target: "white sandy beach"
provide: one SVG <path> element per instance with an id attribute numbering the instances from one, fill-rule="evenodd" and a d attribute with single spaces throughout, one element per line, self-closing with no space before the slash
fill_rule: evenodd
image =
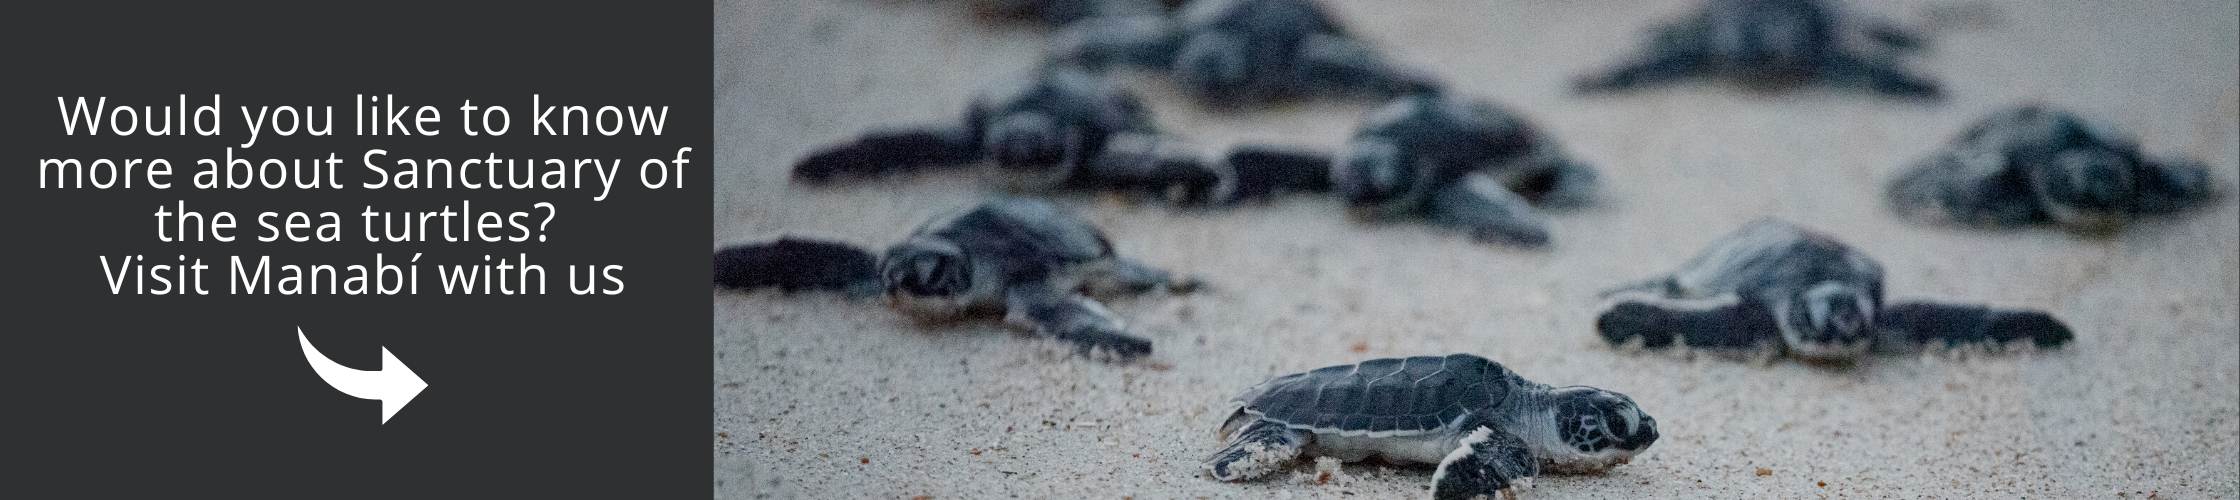
<path id="1" fill-rule="evenodd" d="M 1232 396 L 1265 377 L 1375 357 L 1472 352 L 1492 358 L 1541 383 L 1593 385 L 1629 394 L 1660 422 L 1663 438 L 1640 459 L 1601 475 L 1540 477 L 1526 498 L 2098 497 L 2225 498 L 2240 496 L 2240 205 L 2230 193 L 2240 175 L 2240 4 L 2232 1 L 2074 2 L 1874 1 L 1873 12 L 1935 28 L 1931 49 L 1910 62 L 1944 83 L 1950 98 L 1933 106 L 1811 88 L 1772 95 L 1705 83 L 1588 99 L 1565 91 L 1569 77 L 1618 60 L 1648 25 L 1689 9 L 1695 3 L 1443 1 L 1330 2 L 1355 31 L 1401 59 L 1442 75 L 1460 92 L 1491 99 L 1526 115 L 1603 173 L 1604 202 L 1587 210 L 1552 214 L 1555 244 L 1545 252 L 1498 247 L 1418 224 L 1366 225 L 1347 220 L 1338 201 L 1302 195 L 1220 211 L 1184 210 L 1084 194 L 1058 198 L 1105 229 L 1121 253 L 1209 280 L 1212 292 L 1109 301 L 1158 351 L 1146 361 L 1121 365 L 1067 357 L 1065 348 L 986 321 L 923 325 L 875 304 L 824 294 L 713 291 L 714 496 L 729 498 L 1114 498 L 1421 497 L 1429 486 L 1429 469 L 1351 463 L 1319 485 L 1309 462 L 1280 478 L 1239 484 L 1214 482 L 1199 471 Z M 785 233 L 816 234 L 884 247 L 928 217 L 987 197 L 990 185 L 967 176 L 931 174 L 820 188 L 787 182 L 792 160 L 872 126 L 954 120 L 977 89 L 1029 71 L 1048 32 L 1033 25 L 988 25 L 957 1 L 775 1 L 716 2 L 715 240 L 720 246 Z M 1616 351 L 1592 334 L 1596 290 L 1671 269 L 1717 236 L 1766 215 L 1831 232 L 1882 261 L 1893 298 L 1934 297 L 2050 310 L 2078 332 L 2063 349 L 1988 356 L 1951 354 L 1876 358 L 1849 368 Z M 1920 225 L 1898 220 L 1881 206 L 1881 183 L 1987 112 L 2034 99 L 2076 110 L 2138 137 L 2150 152 L 2204 159 L 2228 193 L 2213 206 L 2096 238 L 2050 229 L 1986 231 Z M 1336 148 L 1372 103 L 1326 101 L 1230 115 L 1198 108 L 1155 78 L 1133 78 L 1166 127 L 1213 149 L 1244 140 Z"/>

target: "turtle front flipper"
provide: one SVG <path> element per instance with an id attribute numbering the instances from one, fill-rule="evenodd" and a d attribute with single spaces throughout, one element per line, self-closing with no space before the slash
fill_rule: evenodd
<path id="1" fill-rule="evenodd" d="M 1312 437 L 1308 432 L 1289 428 L 1283 425 L 1239 413 L 1235 418 L 1253 418 L 1251 422 L 1233 434 L 1226 446 L 1206 459 L 1204 468 L 1217 480 L 1230 482 L 1253 479 L 1277 471 L 1300 455 Z"/>
<path id="2" fill-rule="evenodd" d="M 1349 37 L 1326 34 L 1309 35 L 1301 44 L 1298 70 L 1303 81 L 1321 91 L 1335 94 L 1386 97 L 1419 92 L 1437 92 L 1440 87 L 1434 77 L 1394 63 L 1370 45 Z"/>
<path id="3" fill-rule="evenodd" d="M 1434 223 L 1467 231 L 1478 240 L 1529 247 L 1544 247 L 1550 239 L 1547 223 L 1527 200 L 1489 177 L 1473 173 L 1433 192 L 1426 206 L 1428 219 Z"/>
<path id="4" fill-rule="evenodd" d="M 1912 74 L 1899 67 L 1894 60 L 1850 54 L 1837 54 L 1821 66 L 1820 77 L 1830 83 L 1866 88 L 1889 96 L 1934 101 L 1943 99 L 1941 87 L 1935 82 Z"/>
<path id="5" fill-rule="evenodd" d="M 1780 338 L 1774 319 L 1765 308 L 1733 294 L 1698 299 L 1682 298 L 1635 289 L 1614 291 L 1608 298 L 1608 304 L 1597 317 L 1597 329 L 1602 338 L 1614 345 L 1621 345 L 1639 339 L 1644 347 L 1663 348 L 1677 344 L 1695 348 L 1744 349 L 1761 347 Z"/>
<path id="6" fill-rule="evenodd" d="M 1100 189 L 1131 190 L 1161 194 L 1175 201 L 1190 203 L 1212 202 L 1228 174 L 1205 162 L 1202 153 L 1186 142 L 1168 136 L 1142 131 L 1117 132 L 1105 140 L 1100 151 L 1077 173 L 1076 185 Z"/>
<path id="7" fill-rule="evenodd" d="M 1030 330 L 1036 334 L 1075 344 L 1077 354 L 1088 355 L 1100 350 L 1123 360 L 1149 354 L 1152 349 L 1151 341 L 1125 333 L 1124 322 L 1102 305 L 1086 297 L 1062 292 L 1038 284 L 1015 287 L 1008 294 L 1006 322 Z"/>
<path id="8" fill-rule="evenodd" d="M 850 142 L 826 148 L 811 154 L 794 165 L 792 175 L 797 179 L 809 182 L 822 182 L 849 176 L 872 176 L 931 167 L 961 165 L 979 161 L 983 155 L 978 141 L 966 127 L 936 127 L 874 129 L 867 132 Z"/>
<path id="9" fill-rule="evenodd" d="M 1878 337 L 1875 344 L 1877 350 L 1888 352 L 1908 352 L 1927 345 L 1958 346 L 1982 344 L 2002 344 L 2026 339 L 2037 347 L 2053 347 L 2063 345 L 2073 340 L 2075 334 L 2064 324 L 2044 311 L 2017 309 L 2005 309 L 1979 305 L 1924 302 L 1906 302 L 1884 306 L 1877 318 Z"/>
<path id="10" fill-rule="evenodd" d="M 1466 499 L 1481 495 L 1500 498 L 1513 498 L 1509 488 L 1518 481 L 1537 475 L 1539 461 L 1520 437 L 1489 427 L 1481 426 L 1460 441 L 1460 445 L 1441 462 L 1433 475 L 1432 498 L 1437 499 Z"/>
<path id="11" fill-rule="evenodd" d="M 1667 83 L 1703 75 L 1711 71 L 1697 39 L 1700 28 L 1685 26 L 1674 26 L 1660 29 L 1658 34 L 1645 46 L 1643 53 L 1617 66 L 1576 78 L 1573 82 L 1573 92 L 1584 94 L 1621 91 Z"/>
<path id="12" fill-rule="evenodd" d="M 791 237 L 774 241 L 726 247 L 713 254 L 713 283 L 721 287 L 747 290 L 775 287 L 787 292 L 807 290 L 838 290 L 857 297 L 877 296 L 882 287 L 876 259 L 869 251 L 851 244 Z"/>

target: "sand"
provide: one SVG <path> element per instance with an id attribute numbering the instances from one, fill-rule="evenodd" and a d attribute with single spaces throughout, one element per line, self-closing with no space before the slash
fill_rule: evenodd
<path id="1" fill-rule="evenodd" d="M 1068 357 L 1063 347 L 1016 333 L 993 321 L 922 325 L 878 306 L 833 295 L 714 292 L 712 450 L 716 497 L 1415 497 L 1428 488 L 1428 469 L 1348 463 L 1320 482 L 1310 460 L 1264 482 L 1217 483 L 1198 472 L 1231 396 L 1265 377 L 1373 357 L 1468 352 L 1489 356 L 1542 383 L 1595 385 L 1628 393 L 1660 421 L 1664 438 L 1635 462 L 1600 475 L 1542 477 L 1524 495 L 1539 498 L 1742 497 L 2240 497 L 2240 206 L 2232 198 L 2180 217 L 2142 222 L 2110 238 L 2050 230 L 1978 231 L 1903 223 L 1878 205 L 1880 183 L 1990 109 L 2032 99 L 2086 112 L 2140 138 L 2149 151 L 2205 159 L 2228 190 L 2240 176 L 2240 7 L 2233 2 L 1874 3 L 1875 13 L 1938 27 L 1932 50 L 1913 64 L 1947 83 L 1950 100 L 1926 106 L 1820 89 L 1771 94 L 1699 84 L 1596 99 L 1565 94 L 1568 77 L 1614 60 L 1646 25 L 1689 8 L 1688 2 L 1333 2 L 1346 21 L 1399 58 L 1434 69 L 1461 90 L 1522 111 L 1605 174 L 1607 197 L 1596 209 L 1552 215 L 1556 245 L 1546 252 L 1493 247 L 1415 224 L 1369 226 L 1344 219 L 1336 201 L 1302 196 L 1208 213 L 1087 195 L 1059 197 L 1108 231 L 1122 253 L 1206 278 L 1217 288 L 1200 296 L 1127 298 L 1110 304 L 1158 347 L 1152 359 L 1124 366 Z M 952 1 L 717 2 L 715 240 L 721 245 L 789 232 L 886 245 L 929 216 L 986 197 L 989 185 L 967 176 L 922 175 L 822 189 L 788 183 L 786 166 L 813 148 L 880 124 L 953 120 L 975 90 L 1028 71 L 1046 32 L 1033 26 L 988 26 Z M 1596 290 L 1669 269 L 1722 233 L 1761 216 L 1781 217 L 1836 234 L 1882 261 L 1894 297 L 1958 298 L 2054 311 L 2080 334 L 2067 349 L 1988 356 L 1947 354 L 1880 358 L 1846 367 L 1618 352 L 1591 334 Z M 1340 143 L 1369 104 L 1327 101 L 1233 115 L 1196 108 L 1154 78 L 1133 78 L 1167 126 L 1212 148 L 1247 140 L 1330 147 Z"/>

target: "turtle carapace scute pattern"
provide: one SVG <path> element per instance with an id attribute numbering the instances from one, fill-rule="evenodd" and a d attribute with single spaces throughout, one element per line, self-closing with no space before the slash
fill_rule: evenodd
<path id="1" fill-rule="evenodd" d="M 788 290 L 806 288 L 883 292 L 891 306 L 923 317 L 950 318 L 981 312 L 1000 312 L 1008 323 L 1042 336 L 1073 343 L 1079 353 L 1108 353 L 1123 360 L 1151 353 L 1151 341 L 1128 333 L 1122 320 L 1089 295 L 1139 294 L 1159 290 L 1190 292 L 1200 285 L 1195 278 L 1181 277 L 1117 255 L 1104 233 L 1078 216 L 1040 199 L 1000 198 L 926 222 L 901 242 L 888 247 L 873 267 L 866 265 L 869 251 L 851 245 L 791 238 L 726 248 L 716 252 L 716 283 L 735 288 L 780 287 Z"/>
<path id="2" fill-rule="evenodd" d="M 1882 265 L 1834 237 L 1778 220 L 1763 218 L 1717 240 L 1671 273 L 1605 291 L 1596 329 L 1611 344 L 1638 344 L 1648 348 L 1685 347 L 1718 351 L 1784 352 L 1801 358 L 1847 360 L 1873 352 L 1913 352 L 1927 346 L 2004 345 L 2020 341 L 2047 348 L 2066 344 L 2074 335 L 2064 324 L 2042 311 L 1926 301 L 1885 304 Z"/>
<path id="3" fill-rule="evenodd" d="M 2040 104 L 2029 104 L 1995 111 L 1961 133 L 1949 145 L 1900 174 L 1886 188 L 1886 200 L 1895 211 L 1908 219 L 1989 227 L 2001 227 L 2051 223 L 2086 232 L 2115 229 L 2138 217 L 2176 212 L 2204 204 L 2216 195 L 2206 166 L 2192 160 L 2148 157 L 2133 140 L 2067 111 Z"/>
<path id="4" fill-rule="evenodd" d="M 1432 478 L 1434 499 L 1504 494 L 1515 482 L 1546 472 L 1595 472 L 1627 461 L 1657 440 L 1656 422 L 1624 394 L 1585 386 L 1553 387 L 1532 382 L 1485 358 L 1468 354 L 1371 360 L 1275 377 L 1253 387 L 1234 400 L 1239 406 L 1220 428 L 1227 445 L 1206 460 L 1206 472 L 1222 482 L 1246 480 L 1274 473 L 1302 454 L 1354 461 L 1377 458 L 1396 463 L 1437 464 Z"/>
<path id="5" fill-rule="evenodd" d="M 1056 40 L 1049 63 L 1099 69 L 1116 66 L 1141 67 L 1165 72 L 1203 104 L 1223 109 L 1316 95 L 1384 97 L 1439 88 L 1431 77 L 1393 62 L 1369 44 L 1347 33 L 1334 16 L 1312 0 L 1193 0 L 1173 15 L 1110 16 L 1087 19 L 1069 26 Z"/>
<path id="6" fill-rule="evenodd" d="M 1924 47 L 1921 35 L 1885 20 L 1846 10 L 1827 0 L 1709 0 L 1703 7 L 1679 19 L 1655 27 L 1638 54 L 1612 68 L 1578 78 L 1573 87 L 1580 92 L 1608 92 L 1664 84 L 1697 77 L 1719 77 L 1757 88 L 1789 87 L 1807 83 L 1864 89 L 1895 97 L 1932 100 L 1942 98 L 1939 84 L 1905 70 L 1897 59 Z"/>

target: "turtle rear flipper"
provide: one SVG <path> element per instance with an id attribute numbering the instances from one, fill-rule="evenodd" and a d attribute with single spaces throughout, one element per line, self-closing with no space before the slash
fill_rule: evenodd
<path id="1" fill-rule="evenodd" d="M 1435 223 L 1464 230 L 1479 240 L 1534 248 L 1547 246 L 1550 239 L 1547 223 L 1526 199 L 1490 178 L 1474 174 L 1458 180 L 1432 194 L 1427 206 L 1429 220 Z"/>
<path id="2" fill-rule="evenodd" d="M 1302 453 L 1304 448 L 1312 439 L 1312 434 L 1269 421 L 1255 418 L 1234 434 L 1226 446 L 1206 459 L 1204 468 L 1216 479 L 1222 481 L 1239 481 L 1253 479 L 1279 470 Z M 1244 414 L 1240 418 L 1253 418 Z"/>
<path id="3" fill-rule="evenodd" d="M 2025 339 L 2039 347 L 2054 347 L 2063 345 L 2073 340 L 2075 334 L 2064 324 L 2044 311 L 1999 308 L 1977 305 L 1922 302 L 1907 302 L 1885 306 L 1876 321 L 1880 334 L 1876 344 L 1878 351 L 1910 351 L 1926 345 L 1941 345 L 1947 347 L 1982 344 L 2002 344 Z"/>
<path id="4" fill-rule="evenodd" d="M 1460 446 L 1440 463 L 1433 475 L 1432 498 L 1437 499 L 1467 499 L 1482 495 L 1495 498 L 1511 498 L 1509 488 L 1517 481 L 1537 475 L 1539 460 L 1533 456 L 1528 445 L 1520 437 L 1489 427 L 1482 426 L 1460 441 Z"/>
<path id="5" fill-rule="evenodd" d="M 1123 360 L 1151 354 L 1152 341 L 1125 333 L 1124 323 L 1104 306 L 1086 297 L 1064 293 L 1039 285 L 1026 285 L 1008 292 L 1006 322 L 1031 330 L 1037 335 L 1073 343 L 1077 354 L 1088 355 L 1101 350 Z"/>
<path id="6" fill-rule="evenodd" d="M 1245 144 L 1232 147 L 1224 160 L 1232 177 L 1223 202 L 1237 202 L 1268 197 L 1283 191 L 1325 192 L 1331 189 L 1330 174 L 1334 160 L 1326 153 L 1296 148 L 1253 144 Z"/>
<path id="7" fill-rule="evenodd" d="M 869 251 L 851 244 L 802 238 L 786 237 L 774 241 L 728 247 L 718 250 L 713 257 L 713 283 L 721 287 L 747 290 L 775 287 L 787 292 L 810 290 L 832 290 L 845 292 L 852 296 L 867 297 L 879 293 L 881 285 L 876 259 Z"/>
<path id="8" fill-rule="evenodd" d="M 1725 349 L 1744 349 L 1761 347 L 1779 337 L 1778 327 L 1764 308 L 1744 301 L 1734 294 L 1702 299 L 1681 299 L 1645 292 L 1629 290 L 1615 293 L 1610 298 L 1610 303 L 1597 318 L 1597 330 L 1604 339 L 1614 345 L 1622 345 L 1639 338 L 1644 348 L 1664 348 L 1678 345 L 1696 348 Z"/>
<path id="9" fill-rule="evenodd" d="M 980 145 L 969 130 L 961 127 L 921 127 L 872 130 L 848 143 L 826 148 L 812 154 L 795 164 L 791 174 L 796 178 L 808 182 L 823 182 L 842 177 L 880 175 L 929 167 L 960 165 L 978 161 L 982 155 Z"/>

